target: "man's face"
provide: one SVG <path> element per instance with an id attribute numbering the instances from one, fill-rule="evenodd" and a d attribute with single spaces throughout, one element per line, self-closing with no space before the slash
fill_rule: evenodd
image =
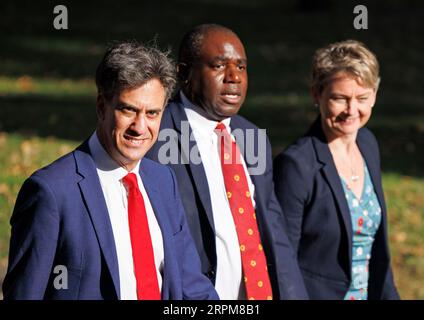
<path id="1" fill-rule="evenodd" d="M 156 79 L 152 79 L 135 89 L 124 90 L 110 101 L 106 101 L 101 95 L 98 99 L 97 107 L 98 119 L 98 135 L 101 143 L 113 160 L 129 171 L 133 169 L 139 161 L 153 145 L 157 138 L 163 111 L 166 95 L 165 90 L 160 81 Z"/>
<path id="2" fill-rule="evenodd" d="M 205 34 L 201 44 L 199 59 L 194 62 L 188 74 L 188 84 L 185 91 L 191 101 L 205 110 L 208 117 L 211 120 L 219 121 L 237 114 L 245 99 L 248 84 L 247 67 L 247 60 L 244 48 L 237 36 L 229 32 L 215 30 Z"/>

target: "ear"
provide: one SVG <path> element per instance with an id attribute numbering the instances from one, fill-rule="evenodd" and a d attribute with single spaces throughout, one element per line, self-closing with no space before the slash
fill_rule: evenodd
<path id="1" fill-rule="evenodd" d="M 103 95 L 99 93 L 97 96 L 96 105 L 96 111 L 99 122 L 100 121 L 104 120 L 105 116 L 105 109 L 106 107 L 105 102 L 106 104 L 105 99 Z"/>
<path id="2" fill-rule="evenodd" d="M 177 63 L 176 67 L 177 77 L 181 84 L 185 87 L 189 80 L 189 73 L 190 69 L 188 64 L 184 63 Z"/>
<path id="3" fill-rule="evenodd" d="M 312 88 L 311 86 L 310 90 L 310 94 L 312 98 L 313 102 L 315 105 L 319 105 L 320 95 L 317 90 L 316 88 Z"/>
<path id="4" fill-rule="evenodd" d="M 371 99 L 371 108 L 373 108 L 376 102 L 377 90 L 378 89 L 374 89 Z"/>

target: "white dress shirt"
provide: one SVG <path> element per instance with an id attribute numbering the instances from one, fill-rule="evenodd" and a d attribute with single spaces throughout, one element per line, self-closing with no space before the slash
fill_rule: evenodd
<path id="1" fill-rule="evenodd" d="M 185 107 L 185 111 L 194 135 L 205 172 L 209 189 L 212 207 L 215 231 L 216 250 L 217 258 L 217 267 L 215 287 L 220 299 L 229 300 L 245 299 L 246 297 L 244 284 L 242 282 L 242 270 L 241 257 L 236 229 L 228 200 L 223 176 L 221 166 L 218 144 L 218 137 L 214 130 L 219 122 L 210 120 L 203 116 L 205 111 L 190 102 L 181 91 L 181 97 Z M 249 186 L 250 193 L 254 196 L 254 186 L 249 175 L 243 158 L 242 162 Z M 229 133 L 231 134 L 230 122 L 231 118 L 225 118 L 222 122 L 226 127 Z M 253 206 L 255 204 L 252 196 Z"/>
<path id="2" fill-rule="evenodd" d="M 122 180 L 129 172 L 113 161 L 100 143 L 96 132 L 89 138 L 89 147 L 94 160 L 106 203 L 113 232 L 114 237 L 119 269 L 120 288 L 121 300 L 137 300 L 136 284 L 128 219 L 127 192 Z M 136 175 L 139 188 L 144 200 L 149 228 L 151 236 L 155 263 L 159 287 L 161 290 L 164 260 L 164 256 L 162 234 L 148 196 L 145 189 L 139 173 L 139 169 L 140 161 L 137 165 L 131 172 Z"/>

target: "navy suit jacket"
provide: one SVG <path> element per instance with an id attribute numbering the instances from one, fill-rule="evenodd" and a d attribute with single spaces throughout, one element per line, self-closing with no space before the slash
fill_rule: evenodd
<path id="1" fill-rule="evenodd" d="M 11 220 L 12 226 L 8 270 L 3 285 L 4 299 L 120 299 L 120 283 L 117 257 L 113 233 L 105 200 L 95 166 L 86 141 L 74 151 L 64 156 L 48 166 L 39 170 L 26 180 L 19 193 Z M 174 175 L 170 169 L 147 159 L 142 159 L 140 166 L 140 173 L 162 233 L 164 248 L 164 264 L 162 294 L 162 299 L 219 299 L 210 281 L 200 272 L 200 261 L 188 228 Z M 55 289 L 54 279 L 59 275 L 53 272 L 56 265 L 66 266 L 68 273 L 68 289 Z"/>
<path id="2" fill-rule="evenodd" d="M 310 298 L 315 299 L 343 299 L 349 288 L 351 279 L 352 251 L 352 226 L 349 207 L 345 198 L 343 188 L 324 134 L 322 130 L 319 117 L 312 126 L 308 133 L 282 153 L 276 157 L 274 164 L 274 179 L 276 190 L 276 194 L 286 217 L 289 236 L 294 248 L 298 254 L 298 260 Z M 361 128 L 358 133 L 356 142 L 368 167 L 369 171 L 382 211 L 382 219 L 376 234 L 372 249 L 369 267 L 368 299 L 399 299 L 392 275 L 387 236 L 387 228 L 386 207 L 382 188 L 379 151 L 376 139 L 369 129 Z"/>
<path id="3" fill-rule="evenodd" d="M 255 188 L 256 215 L 260 234 L 267 260 L 274 299 L 307 299 L 307 295 L 294 253 L 284 229 L 284 219 L 273 189 L 272 172 L 272 162 L 271 147 L 266 137 L 266 150 L 260 150 L 266 152 L 266 169 L 263 175 L 250 175 Z M 203 164 L 186 163 L 180 162 L 169 164 L 176 175 L 191 232 L 201 259 L 203 273 L 215 284 L 215 278 L 217 262 L 214 223 L 209 188 Z M 178 159 L 190 159 L 181 147 L 185 142 L 181 141 L 182 121 L 188 121 L 182 102 L 178 95 L 176 100 L 169 103 L 165 110 L 161 124 L 161 130 L 172 129 L 177 133 L 176 141 L 172 141 L 178 146 Z M 258 155 L 258 128 L 240 116 L 233 116 L 230 125 L 232 130 L 241 129 L 246 133 L 247 128 L 254 132 L 254 146 L 248 146 L 243 141 L 245 148 L 241 148 L 245 158 L 246 149 L 253 147 L 254 155 Z M 160 148 L 170 142 L 158 141 L 146 156 L 158 161 Z M 196 141 L 190 139 L 189 150 L 193 150 L 196 145 Z M 248 168 L 256 166 L 245 161 Z M 191 127 L 188 134 L 192 134 Z"/>

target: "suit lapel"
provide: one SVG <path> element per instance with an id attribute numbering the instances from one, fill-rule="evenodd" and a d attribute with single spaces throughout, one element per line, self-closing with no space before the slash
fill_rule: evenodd
<path id="1" fill-rule="evenodd" d="M 214 224 L 211 201 L 209 188 L 205 171 L 202 162 L 199 164 L 195 164 L 189 161 L 189 166 L 198 194 L 206 213 L 209 223 L 214 230 Z M 187 126 L 188 122 L 188 119 L 185 113 L 183 105 L 181 101 L 177 101 L 174 107 L 170 111 L 174 122 L 174 126 L 178 132 L 179 141 L 180 145 L 180 151 L 182 156 L 186 159 L 190 159 L 188 154 L 186 154 L 186 151 L 190 152 L 192 150 L 197 150 L 198 148 L 196 142 L 193 137 L 189 142 L 189 146 L 188 151 L 185 146 L 183 149 L 184 144 L 186 144 L 186 141 L 182 141 L 181 137 L 183 132 L 186 136 L 188 131 L 184 128 L 184 133 L 181 126 L 184 120 Z M 191 127 L 192 126 L 188 126 L 188 130 L 189 137 L 194 136 Z"/>
<path id="2" fill-rule="evenodd" d="M 314 124 L 310 132 L 318 161 L 322 164 L 322 172 L 335 198 L 344 223 L 347 236 L 348 249 L 349 265 L 351 265 L 352 257 L 352 243 L 353 235 L 351 217 L 350 211 L 345 197 L 345 193 L 339 176 L 336 168 L 329 148 L 326 139 L 322 130 L 320 121 L 318 119 Z"/>
<path id="3" fill-rule="evenodd" d="M 97 173 L 94 162 L 91 156 L 88 145 L 88 140 L 75 151 L 75 157 L 77 165 L 77 171 L 83 178 L 78 182 L 84 202 L 86 203 L 87 209 L 94 227 L 107 267 L 108 267 L 114 284 L 118 299 L 120 299 L 120 286 L 118 262 L 112 228 L 106 204 L 103 193 Z"/>

